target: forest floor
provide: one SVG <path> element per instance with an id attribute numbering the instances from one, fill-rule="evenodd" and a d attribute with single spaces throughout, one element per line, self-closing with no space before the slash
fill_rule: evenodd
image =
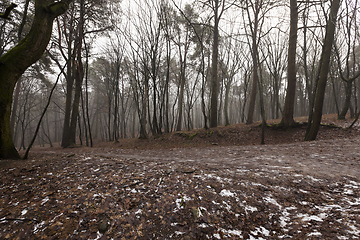
<path id="1" fill-rule="evenodd" d="M 321 127 L 318 141 L 303 142 L 306 127 L 291 129 L 285 131 L 266 129 L 265 145 L 260 145 L 260 130 L 259 123 L 251 125 L 239 124 L 214 129 L 186 131 L 153 137 L 148 140 L 130 139 L 122 140 L 118 143 L 102 143 L 93 148 L 79 147 L 64 149 L 59 147 L 33 148 L 28 160 L 16 161 L 0 160 L 0 239 L 360 239 L 360 131 L 358 126 L 351 130 L 345 130 L 352 120 L 338 121 L 334 115 L 326 115 L 323 122 L 330 125 Z"/>

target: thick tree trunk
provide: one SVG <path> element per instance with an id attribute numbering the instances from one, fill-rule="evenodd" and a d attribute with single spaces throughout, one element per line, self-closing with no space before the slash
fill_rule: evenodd
<path id="1" fill-rule="evenodd" d="M 284 127 L 288 127 L 294 124 L 294 118 L 293 120 L 294 111 L 294 107 L 296 88 L 296 55 L 297 33 L 298 17 L 297 0 L 290 0 L 290 35 L 289 40 L 288 59 L 287 76 L 288 80 L 287 91 L 281 123 Z"/>
<path id="2" fill-rule="evenodd" d="M 66 91 L 65 110 L 64 123 L 63 128 L 62 141 L 61 146 L 64 147 L 68 147 L 70 144 L 70 126 L 71 112 L 71 108 L 72 96 L 74 79 L 73 77 L 71 67 L 72 69 L 72 61 L 70 60 L 67 67 Z M 69 53 L 68 57 L 70 58 L 68 59 L 72 58 L 71 54 Z"/>
<path id="3" fill-rule="evenodd" d="M 340 0 L 333 0 L 331 6 L 330 15 L 327 23 L 324 44 L 321 61 L 320 72 L 316 95 L 315 100 L 313 118 L 313 122 L 308 124 L 311 124 L 309 131 L 305 138 L 306 142 L 307 141 L 315 140 L 320 126 L 322 115 L 323 104 L 328 73 L 329 71 L 330 60 L 331 52 L 333 44 L 335 31 L 336 27 L 336 20 L 338 11 L 340 4 Z"/>
<path id="4" fill-rule="evenodd" d="M 40 59 L 48 44 L 51 36 L 53 21 L 57 16 L 65 12 L 71 0 L 61 2 L 53 3 L 53 1 L 39 0 L 35 0 L 35 14 L 33 23 L 29 33 L 27 35 L 22 41 L 0 58 L 0 158 L 19 159 L 19 155 L 16 150 L 11 136 L 10 119 L 13 92 L 17 81 L 27 68 Z"/>

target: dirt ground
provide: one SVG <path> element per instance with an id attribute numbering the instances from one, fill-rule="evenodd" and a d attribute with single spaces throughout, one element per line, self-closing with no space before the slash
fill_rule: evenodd
<path id="1" fill-rule="evenodd" d="M 306 126 L 285 131 L 266 129 L 265 145 L 260 145 L 260 128 L 257 124 L 249 125 L 239 124 L 215 129 L 186 131 L 153 137 L 148 140 L 130 139 L 122 140 L 118 143 L 102 143 L 93 148 L 81 147 L 62 149 L 58 147 L 48 148 L 35 148 L 30 154 L 30 159 L 25 161 L 0 160 L 0 239 L 360 239 L 360 132 L 357 125 L 353 130 L 345 130 L 352 120 L 338 121 L 332 114 L 324 117 L 325 126 L 321 127 L 318 141 L 303 142 Z"/>

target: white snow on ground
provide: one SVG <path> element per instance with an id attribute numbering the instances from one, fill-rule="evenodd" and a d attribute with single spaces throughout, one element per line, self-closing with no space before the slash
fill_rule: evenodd
<path id="1" fill-rule="evenodd" d="M 41 202 L 41 205 L 43 205 L 50 200 L 49 197 L 44 198 Z"/>
<path id="2" fill-rule="evenodd" d="M 274 205 L 278 206 L 279 210 L 283 209 L 282 208 L 282 206 L 273 198 L 269 196 L 264 198 L 265 201 Z"/>
<path id="3" fill-rule="evenodd" d="M 327 215 L 328 214 L 322 213 L 318 215 L 312 215 L 299 213 L 294 217 L 298 218 L 302 218 L 300 219 L 305 222 L 312 221 L 312 220 L 322 222 L 325 217 L 326 219 Z"/>
<path id="4" fill-rule="evenodd" d="M 236 195 L 236 193 L 234 193 L 228 190 L 224 189 L 219 193 L 221 196 L 231 197 L 235 197 Z"/>
<path id="5" fill-rule="evenodd" d="M 280 216 L 280 226 L 285 230 L 283 231 L 288 231 L 288 229 L 284 228 L 287 226 L 288 222 L 290 222 L 291 218 L 290 220 L 290 213 L 288 211 L 296 210 L 298 208 L 294 207 L 289 207 L 285 208 L 282 212 L 282 216 Z"/>
<path id="6" fill-rule="evenodd" d="M 315 231 L 313 232 L 308 234 L 307 236 L 309 237 L 314 236 L 318 236 L 319 237 L 323 235 L 319 232 Z"/>
<path id="7" fill-rule="evenodd" d="M 25 209 L 21 212 L 21 216 L 25 215 L 28 211 L 29 210 Z"/>

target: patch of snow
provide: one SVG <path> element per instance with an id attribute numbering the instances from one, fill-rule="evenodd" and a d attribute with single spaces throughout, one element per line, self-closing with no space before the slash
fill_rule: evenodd
<path id="1" fill-rule="evenodd" d="M 347 198 L 344 198 L 345 202 L 346 201 L 352 206 L 356 205 L 360 205 L 360 198 L 355 198 L 354 200 L 356 201 L 351 201 Z"/>
<path id="2" fill-rule="evenodd" d="M 29 210 L 25 209 L 21 212 L 21 216 L 25 215 L 28 211 Z"/>
<path id="3" fill-rule="evenodd" d="M 353 225 L 347 224 L 348 226 L 351 230 L 347 230 L 347 232 L 349 232 L 351 234 L 358 236 L 360 235 L 360 230 L 356 227 Z"/>
<path id="4" fill-rule="evenodd" d="M 351 189 L 345 189 L 343 193 L 344 194 L 350 195 L 354 194 L 353 190 Z"/>
<path id="5" fill-rule="evenodd" d="M 185 195 L 175 200 L 176 205 L 176 209 L 173 211 L 175 212 L 179 209 L 184 208 L 184 205 L 183 204 L 187 201 L 189 201 L 193 199 L 189 197 L 188 197 Z"/>
<path id="6" fill-rule="evenodd" d="M 224 189 L 219 193 L 221 196 L 231 197 L 235 197 L 236 195 L 236 193 L 232 193 L 231 191 Z"/>
<path id="7" fill-rule="evenodd" d="M 312 177 L 314 176 L 309 176 L 308 174 L 307 178 L 308 178 L 315 182 L 319 182 L 322 180 Z"/>
<path id="8" fill-rule="evenodd" d="M 208 224 L 204 223 L 202 223 L 198 225 L 200 228 L 207 228 L 208 226 Z"/>
<path id="9" fill-rule="evenodd" d="M 326 219 L 327 214 L 326 213 L 322 213 L 318 216 L 319 215 L 311 215 L 311 216 L 307 214 L 303 214 L 301 213 L 295 216 L 298 218 L 302 218 L 302 221 L 307 222 L 312 220 L 322 222 L 325 217 Z"/>
<path id="10" fill-rule="evenodd" d="M 274 205 L 278 206 L 279 210 L 280 209 L 281 211 L 282 207 L 279 203 L 278 204 L 276 200 L 268 196 L 269 197 L 264 198 L 265 201 Z"/>
<path id="11" fill-rule="evenodd" d="M 41 205 L 43 205 L 50 200 L 48 196 L 42 200 Z"/>
<path id="12" fill-rule="evenodd" d="M 97 234 L 96 238 L 92 239 L 93 240 L 98 240 L 104 235 L 102 234 L 98 231 Z"/>
<path id="13" fill-rule="evenodd" d="M 217 233 L 213 235 L 215 237 L 213 238 L 220 239 L 221 239 L 220 234 Z"/>
<path id="14" fill-rule="evenodd" d="M 300 189 L 299 190 L 300 192 L 308 194 L 310 192 Z"/>
<path id="15" fill-rule="evenodd" d="M 259 233 L 264 235 L 268 237 L 269 235 L 270 237 L 270 231 L 265 228 L 261 226 L 260 227 L 259 229 L 258 227 L 254 229 L 256 230 L 254 231 L 250 231 L 251 233 L 252 234 L 256 236 L 259 234 Z M 258 238 L 261 239 L 263 238 Z"/>
<path id="16" fill-rule="evenodd" d="M 294 210 L 298 208 L 295 207 L 288 207 L 284 209 L 282 213 L 282 216 L 280 216 L 280 226 L 283 228 L 285 228 L 287 224 L 290 220 L 289 215 L 290 217 L 290 213 L 288 211 Z M 285 229 L 283 230 L 287 231 L 289 230 Z"/>
<path id="17" fill-rule="evenodd" d="M 98 194 L 96 192 L 93 196 L 93 198 L 100 197 L 102 197 L 102 194 Z"/>
<path id="18" fill-rule="evenodd" d="M 245 206 L 245 211 L 251 211 L 252 212 L 257 211 L 259 210 L 255 207 L 249 206 Z"/>
<path id="19" fill-rule="evenodd" d="M 354 181 L 350 181 L 351 184 L 358 186 L 360 186 L 360 183 Z"/>
<path id="20" fill-rule="evenodd" d="M 186 233 L 185 232 L 175 231 L 176 236 L 177 235 L 181 235 Z"/>
<path id="21" fill-rule="evenodd" d="M 319 232 L 315 231 L 315 232 L 310 233 L 307 235 L 308 237 L 313 236 L 321 236 L 323 235 Z"/>
<path id="22" fill-rule="evenodd" d="M 241 233 L 243 232 L 239 230 L 223 230 L 225 233 L 229 235 L 229 234 L 232 235 L 236 235 L 240 237 L 242 237 Z"/>
<path id="23" fill-rule="evenodd" d="M 43 221 L 39 223 L 34 225 L 34 228 L 33 233 L 36 234 L 38 233 L 45 224 L 45 221 Z"/>

